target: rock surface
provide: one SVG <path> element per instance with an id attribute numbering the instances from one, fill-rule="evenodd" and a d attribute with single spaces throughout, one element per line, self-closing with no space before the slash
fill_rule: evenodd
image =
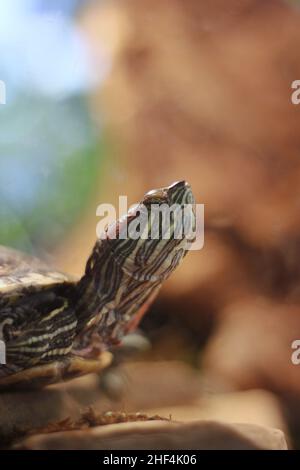
<path id="1" fill-rule="evenodd" d="M 95 375 L 89 375 L 68 382 L 47 387 L 38 391 L 7 393 L 0 393 L 0 443 L 9 441 L 15 436 L 32 429 L 44 427 L 50 422 L 60 421 L 69 417 L 75 419 L 80 416 L 80 412 L 90 406 L 95 407 L 97 411 L 101 412 L 124 409 L 128 412 L 138 411 L 152 407 L 171 406 L 186 403 L 190 403 L 200 395 L 202 390 L 199 378 L 191 368 L 181 363 L 173 362 L 127 364 L 123 366 L 113 379 L 121 382 L 120 400 L 113 400 L 107 397 L 100 385 L 99 377 Z"/>
<path id="2" fill-rule="evenodd" d="M 286 450 L 287 446 L 283 433 L 279 430 L 247 424 L 226 424 L 210 421 L 200 421 L 191 423 L 176 423 L 154 422 L 121 424 L 105 426 L 83 431 L 73 431 L 32 436 L 18 443 L 14 448 L 21 449 L 41 450 L 66 449 L 78 450 L 89 449 L 106 450 L 123 449 L 133 450 L 144 449 L 149 450 L 157 449 L 161 450 L 168 449 L 190 449 L 194 450 L 211 449 L 253 449 Z"/>
<path id="3" fill-rule="evenodd" d="M 211 380 L 216 380 L 220 383 L 230 384 L 234 388 L 244 389 L 264 387 L 275 391 L 282 396 L 292 391 L 300 394 L 300 367 L 292 363 L 292 343 L 298 339 L 300 330 L 300 318 L 298 305 L 253 296 L 242 301 L 231 304 L 222 312 L 223 319 L 209 343 L 204 355 L 200 358 L 205 371 L 209 376 Z"/>
<path id="4" fill-rule="evenodd" d="M 100 386 L 99 378 L 94 375 L 79 378 L 64 384 L 48 387 L 41 391 L 0 394 L 0 441 L 2 447 L 6 446 L 15 439 L 34 429 L 47 427 L 49 424 L 68 419 L 77 420 L 83 411 L 92 406 L 97 413 L 104 413 L 108 411 L 124 411 L 128 413 L 144 412 L 148 415 L 157 415 L 167 418 L 171 417 L 173 421 L 217 420 L 221 423 L 244 422 L 260 426 L 281 429 L 288 437 L 288 430 L 280 407 L 277 400 L 272 394 L 263 391 L 215 393 L 200 379 L 197 371 L 177 361 L 170 362 L 141 362 L 124 364 L 119 373 L 122 380 L 122 394 L 118 400 L 112 400 L 106 396 Z"/>

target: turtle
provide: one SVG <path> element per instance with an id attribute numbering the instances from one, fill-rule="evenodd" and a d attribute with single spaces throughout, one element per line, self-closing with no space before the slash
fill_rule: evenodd
<path id="1" fill-rule="evenodd" d="M 122 339 L 135 329 L 158 293 L 162 284 L 182 261 L 194 240 L 194 230 L 196 222 L 195 201 L 190 185 L 184 181 L 179 181 L 168 186 L 147 192 L 138 204 L 130 208 L 126 215 L 108 225 L 97 239 L 82 276 L 79 280 L 57 271 L 39 259 L 0 245 L 0 340 L 5 349 L 5 360 L 0 366 L 0 390 L 32 389 L 64 381 L 93 372 L 98 372 L 109 366 L 115 349 L 122 343 Z M 164 227 L 162 207 L 169 209 L 169 221 L 168 234 Z M 184 224 L 185 228 L 187 221 L 191 231 L 177 236 L 176 232 Z M 158 208 L 156 222 L 152 208 Z M 191 211 L 182 211 L 186 207 L 192 207 Z"/>

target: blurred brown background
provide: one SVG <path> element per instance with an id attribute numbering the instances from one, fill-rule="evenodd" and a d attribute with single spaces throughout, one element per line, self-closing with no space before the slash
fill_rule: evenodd
<path id="1" fill-rule="evenodd" d="M 114 199 L 120 194 L 128 194 L 130 201 L 136 201 L 146 190 L 185 178 L 191 183 L 198 202 L 205 204 L 205 245 L 202 251 L 190 253 L 183 265 L 162 290 L 160 297 L 143 323 L 143 328 L 152 340 L 151 359 L 178 359 L 190 362 L 216 391 L 263 388 L 277 395 L 294 437 L 298 439 L 300 368 L 291 363 L 291 342 L 300 336 L 300 213 L 300 108 L 291 103 L 291 83 L 300 76 L 299 48 L 300 38 L 300 11 L 282 1 L 228 0 L 207 2 L 175 0 L 123 0 L 100 4 L 96 2 L 82 12 L 80 21 L 96 57 L 100 43 L 112 58 L 112 68 L 103 88 L 91 96 L 90 104 L 93 115 L 104 111 L 107 134 L 113 143 L 100 197 Z M 84 234 L 77 267 L 80 271 L 87 249 L 86 234 L 92 232 L 84 224 L 70 238 L 77 247 Z M 74 269 L 73 246 L 66 257 L 64 248 L 64 268 Z M 94 215 L 92 210 L 87 216 L 94 225 Z"/>

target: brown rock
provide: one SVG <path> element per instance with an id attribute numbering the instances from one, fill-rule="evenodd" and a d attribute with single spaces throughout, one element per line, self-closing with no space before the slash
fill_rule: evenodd
<path id="1" fill-rule="evenodd" d="M 123 410 L 127 412 L 133 412 L 152 407 L 171 406 L 192 402 L 201 394 L 201 383 L 193 369 L 181 363 L 175 362 L 140 363 L 124 365 L 118 373 L 121 381 L 122 393 L 119 401 L 112 400 L 106 396 L 100 386 L 99 376 L 89 375 L 64 383 L 55 385 L 36 391 L 0 394 L 0 443 L 5 444 L 20 435 L 33 429 L 46 427 L 49 423 L 63 420 L 69 418 L 75 420 L 79 417 L 82 410 L 92 405 L 99 412 Z"/>
<path id="2" fill-rule="evenodd" d="M 207 347 L 203 360 L 204 367 L 211 380 L 226 384 L 236 388 L 266 388 L 282 395 L 293 392 L 300 394 L 300 368 L 292 363 L 292 342 L 299 337 L 300 327 L 299 305 L 277 302 L 258 297 L 247 300 L 230 305 L 223 313 L 223 319 Z"/>
<path id="3" fill-rule="evenodd" d="M 149 416 L 171 417 L 172 421 L 216 420 L 223 422 L 246 422 L 263 426 L 277 428 L 287 433 L 287 428 L 278 403 L 275 397 L 263 391 L 217 394 L 212 392 L 199 376 L 197 371 L 179 362 L 147 362 L 129 363 L 121 367 L 119 373 L 122 379 L 122 394 L 119 401 L 109 399 L 100 387 L 99 378 L 94 375 L 82 377 L 66 383 L 53 386 L 35 392 L 0 394 L 0 404 L 2 411 L 0 418 L 0 439 L 3 447 L 26 433 L 30 433 L 35 429 L 46 428 L 50 430 L 65 429 L 74 429 L 74 423 L 82 418 L 82 412 L 92 406 L 97 414 L 108 412 L 145 413 Z M 56 423 L 65 419 L 65 423 Z"/>
<path id="4" fill-rule="evenodd" d="M 202 393 L 202 396 L 190 404 L 147 409 L 147 413 L 151 415 L 171 416 L 173 421 L 188 422 L 202 420 L 215 420 L 226 423 L 245 423 L 280 429 L 287 437 L 288 431 L 283 410 L 278 399 L 272 393 L 262 390 L 251 390 L 247 391 L 220 393 Z"/>
<path id="5" fill-rule="evenodd" d="M 57 449 L 80 449 L 110 450 L 119 449 L 124 450 L 153 449 L 167 450 L 184 449 L 198 450 L 209 449 L 253 449 L 286 450 L 287 446 L 283 433 L 279 430 L 247 424 L 231 424 L 231 425 L 208 421 L 188 423 L 154 422 L 140 423 L 126 423 L 95 428 L 90 430 L 66 432 L 32 436 L 19 443 L 16 448 L 21 449 L 50 450 Z"/>
<path id="6" fill-rule="evenodd" d="M 1 411 L 0 418 L 0 448 L 6 445 L 12 440 L 18 436 L 23 434 L 33 428 L 43 427 L 48 423 L 52 421 L 59 421 L 71 415 L 78 415 L 78 404 L 68 397 L 66 393 L 53 389 L 48 388 L 41 391 L 33 391 L 13 393 L 0 393 L 0 407 Z"/>

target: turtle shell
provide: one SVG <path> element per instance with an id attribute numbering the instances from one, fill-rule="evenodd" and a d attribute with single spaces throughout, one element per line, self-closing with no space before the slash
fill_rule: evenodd
<path id="1" fill-rule="evenodd" d="M 91 373 L 98 373 L 109 366 L 112 362 L 113 357 L 111 353 L 106 351 L 100 353 L 97 359 L 90 359 L 82 358 L 72 354 L 60 361 L 56 361 L 22 370 L 13 374 L 0 378 L 0 392 L 4 391 L 27 390 L 32 390 L 40 388 L 44 386 L 68 380 Z"/>
<path id="2" fill-rule="evenodd" d="M 48 299 L 57 296 L 70 296 L 70 289 L 76 285 L 76 280 L 65 274 L 55 271 L 45 263 L 38 259 L 9 248 L 0 246 L 0 327 L 7 318 L 7 311 L 8 305 L 13 313 L 16 305 L 19 309 L 29 301 L 31 297 L 43 296 L 43 303 L 47 305 Z M 112 356 L 107 352 L 100 353 L 98 358 L 92 359 L 86 359 L 77 356 L 71 352 L 58 359 L 40 364 L 22 367 L 14 364 L 0 365 L 0 390 L 8 390 L 37 388 L 45 385 L 70 379 L 77 376 L 99 371 L 110 364 Z M 53 309 L 49 301 L 49 311 L 43 304 L 44 311 L 37 315 L 36 325 Z M 38 314 L 41 305 L 36 308 Z M 25 327 L 28 325 L 25 318 Z M 0 332 L 2 336 L 2 326 Z"/>
<path id="3" fill-rule="evenodd" d="M 0 295 L 7 294 L 22 290 L 29 287 L 35 287 L 35 288 L 53 285 L 63 283 L 74 283 L 74 279 L 60 272 L 56 272 L 39 259 L 10 248 L 0 246 Z"/>

